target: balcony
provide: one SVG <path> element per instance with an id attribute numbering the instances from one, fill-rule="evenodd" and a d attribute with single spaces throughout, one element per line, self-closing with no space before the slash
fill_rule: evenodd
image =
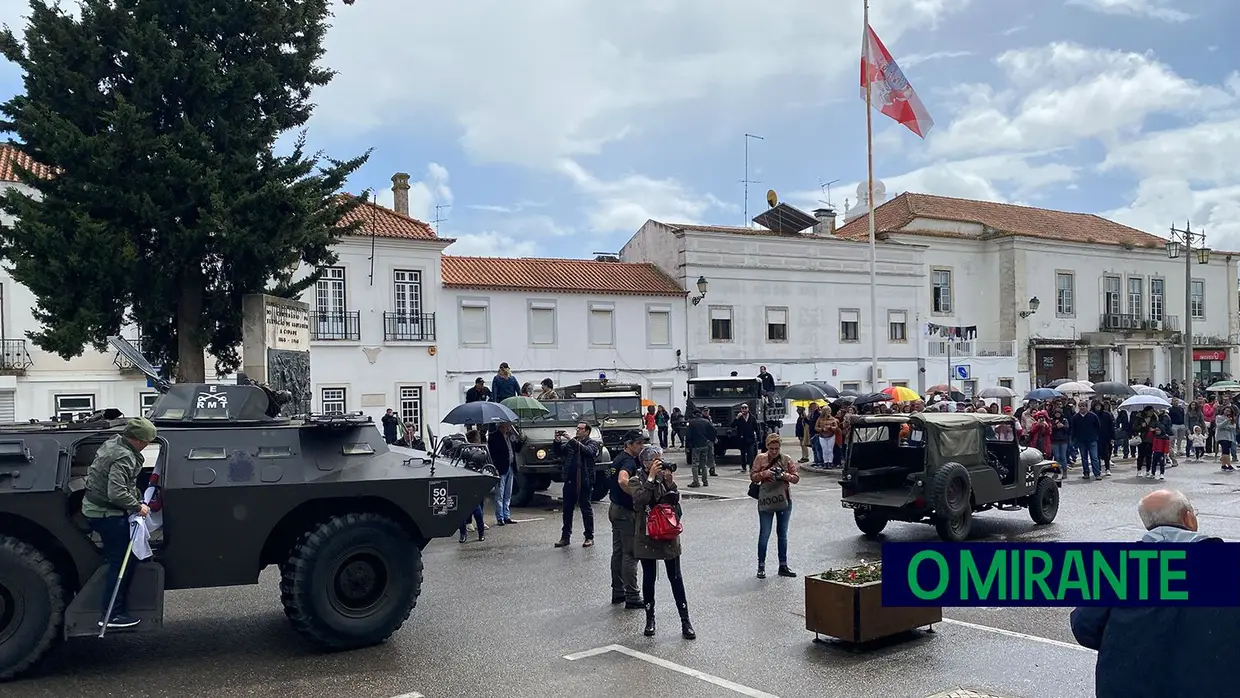
<path id="1" fill-rule="evenodd" d="M 435 341 L 436 337 L 435 328 L 435 314 L 384 313 L 384 340 L 391 342 L 426 342 Z"/>
<path id="2" fill-rule="evenodd" d="M 145 356 L 148 356 L 147 345 L 147 339 L 140 333 L 122 337 Z M 132 362 L 118 351 L 114 355 L 114 363 L 120 371 L 125 372 L 137 370 Z"/>
<path id="3" fill-rule="evenodd" d="M 1179 316 L 1164 315 L 1160 318 L 1154 319 L 1148 315 L 1136 314 L 1105 314 L 1100 317 L 1100 330 L 1104 332 L 1174 332 L 1179 331 Z"/>
<path id="4" fill-rule="evenodd" d="M 1016 356 L 1016 343 L 1012 341 L 982 341 L 952 342 L 931 340 L 928 344 L 928 357 L 946 358 L 950 355 L 951 359 L 960 358 L 982 358 L 993 357 L 1012 358 Z"/>
<path id="5" fill-rule="evenodd" d="M 311 341 L 360 341 L 360 315 L 358 311 L 347 311 L 343 312 L 313 312 L 309 314 L 310 335 Z"/>
<path id="6" fill-rule="evenodd" d="M 20 375 L 25 373 L 26 369 L 32 366 L 33 362 L 27 350 L 25 339 L 4 339 L 0 345 L 0 375 Z"/>

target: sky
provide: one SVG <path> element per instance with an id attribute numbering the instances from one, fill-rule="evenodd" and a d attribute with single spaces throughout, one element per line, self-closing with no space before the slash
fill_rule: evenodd
<path id="1" fill-rule="evenodd" d="M 807 211 L 828 200 L 842 213 L 866 175 L 865 106 L 858 93 L 863 0 L 550 0 L 443 2 L 359 0 L 351 7 L 336 1 L 325 62 L 340 74 L 314 96 L 318 105 L 308 128 L 309 147 L 342 159 L 374 148 L 371 159 L 349 182 L 350 191 L 380 190 L 379 201 L 390 205 L 392 173 L 412 174 L 411 212 L 455 240 L 449 255 L 581 257 L 618 250 L 648 218 L 675 223 L 746 225 L 745 179 L 749 179 L 748 218 L 764 211 L 766 190 Z M 871 22 L 937 123 L 924 141 L 886 117 L 874 114 L 874 164 L 890 196 L 909 191 L 1096 213 L 1157 235 L 1189 221 L 1215 249 L 1240 250 L 1240 52 L 1226 28 L 1240 26 L 1240 2 L 1218 0 L 872 0 Z M 0 0 L 0 22 L 22 26 L 28 0 Z M 0 68 L 0 99 L 21 90 L 20 74 L 10 65 Z"/>

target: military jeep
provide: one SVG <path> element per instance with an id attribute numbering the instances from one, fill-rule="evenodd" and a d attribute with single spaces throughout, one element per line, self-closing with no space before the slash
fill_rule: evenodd
<path id="1" fill-rule="evenodd" d="M 258 584 L 260 571 L 272 564 L 280 569 L 281 602 L 293 628 L 326 650 L 347 650 L 381 643 L 401 627 L 416 604 L 423 579 L 422 551 L 431 539 L 453 535 L 464 517 L 495 486 L 496 478 L 461 468 L 428 466 L 390 450 L 370 418 L 359 413 L 281 417 L 280 411 L 290 398 L 258 385 L 167 385 L 127 342 L 124 349 L 162 392 L 149 415 L 159 432 L 148 450 L 137 488 L 143 493 L 155 472 L 162 490 L 161 525 L 151 535 L 152 558 L 129 565 L 128 613 L 141 622 L 131 629 L 106 629 L 108 634 L 153 632 L 162 627 L 165 593 L 173 590 Z M 20 675 L 65 638 L 101 637 L 101 599 L 109 583 L 98 540 L 81 512 L 86 473 L 102 443 L 123 431 L 125 420 L 118 410 L 105 410 L 84 421 L 0 425 L 0 680 Z"/>
<path id="2" fill-rule="evenodd" d="M 842 506 L 853 510 L 856 526 L 868 537 L 878 536 L 890 520 L 933 524 L 944 541 L 964 542 L 971 531 L 973 513 L 993 509 L 1008 511 L 1027 509 L 1035 524 L 1050 524 L 1055 518 L 1059 504 L 1058 466 L 1035 448 L 1021 447 L 1015 439 L 1015 421 L 1011 416 L 982 413 L 921 413 L 909 415 L 874 415 L 852 419 L 841 477 Z"/>
<path id="3" fill-rule="evenodd" d="M 512 504 L 524 508 L 532 503 L 536 492 L 548 489 L 552 482 L 563 482 L 562 460 L 553 447 L 556 432 L 563 431 L 572 436 L 578 423 L 583 421 L 591 425 L 591 438 L 602 444 L 603 439 L 595 409 L 598 400 L 590 398 L 564 400 L 542 402 L 549 411 L 547 415 L 535 418 L 521 418 L 516 427 L 525 440 L 517 457 Z M 611 464 L 611 453 L 604 444 L 596 461 L 596 479 L 591 497 L 592 501 L 600 501 L 607 496 L 609 484 L 605 475 Z"/>

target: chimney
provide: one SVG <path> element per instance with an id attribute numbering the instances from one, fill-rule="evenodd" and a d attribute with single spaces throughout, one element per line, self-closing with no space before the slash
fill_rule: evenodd
<path id="1" fill-rule="evenodd" d="M 826 237 L 833 237 L 836 230 L 836 211 L 832 208 L 820 208 L 814 210 L 813 214 L 817 221 L 812 229 L 812 233 L 817 236 Z"/>
<path id="2" fill-rule="evenodd" d="M 392 178 L 393 185 L 392 189 L 394 198 L 394 211 L 405 216 L 409 216 L 409 205 L 410 175 L 406 173 L 396 173 Z"/>

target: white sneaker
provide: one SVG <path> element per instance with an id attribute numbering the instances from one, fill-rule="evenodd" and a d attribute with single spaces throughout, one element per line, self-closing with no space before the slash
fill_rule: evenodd
<path id="1" fill-rule="evenodd" d="M 1158 477 L 1159 480 L 1165 480 L 1165 474 L 1160 474 Z"/>

